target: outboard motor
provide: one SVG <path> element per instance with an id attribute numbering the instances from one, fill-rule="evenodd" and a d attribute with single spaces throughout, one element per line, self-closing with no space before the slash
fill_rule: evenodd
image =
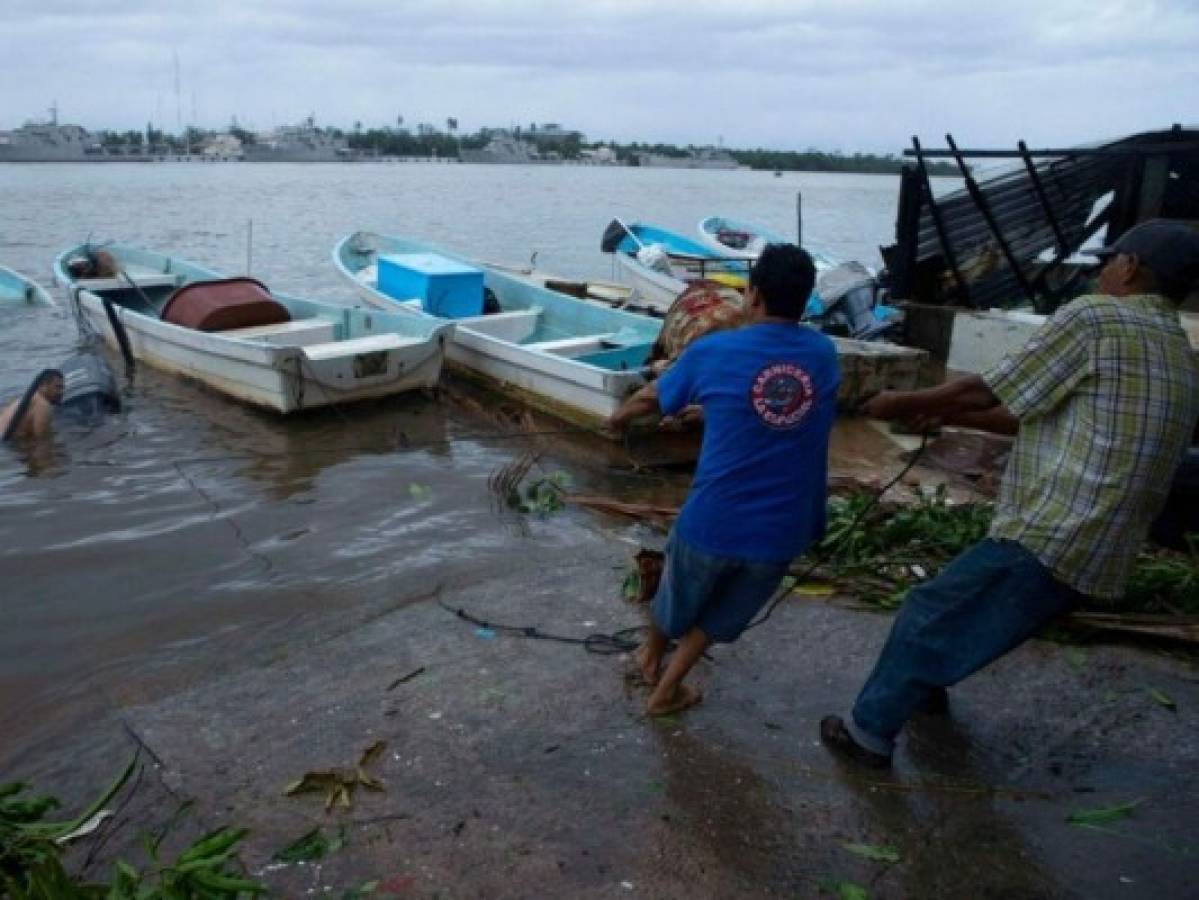
<path id="1" fill-rule="evenodd" d="M 110 368 L 98 354 L 81 353 L 68 358 L 58 367 L 64 378 L 64 391 L 62 400 L 57 412 L 83 424 L 92 424 L 107 414 L 119 412 L 122 406 L 116 380 Z"/>
<path id="2" fill-rule="evenodd" d="M 811 311 L 810 320 L 825 330 L 863 340 L 882 338 L 900 322 L 900 314 L 895 310 L 879 302 L 880 292 L 877 280 L 865 266 L 854 260 L 831 268 L 818 276 L 815 293 L 820 297 L 820 309 Z"/>

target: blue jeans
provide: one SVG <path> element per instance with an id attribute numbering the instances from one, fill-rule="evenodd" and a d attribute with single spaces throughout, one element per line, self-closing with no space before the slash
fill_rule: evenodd
<path id="1" fill-rule="evenodd" d="M 1027 640 L 1047 623 L 1066 611 L 1083 596 L 1056 579 L 1050 570 L 1017 542 L 986 539 L 958 556 L 934 579 L 911 590 L 898 614 L 877 663 L 857 699 L 848 728 L 857 743 L 877 753 L 891 754 L 895 738 L 905 723 L 928 699 L 934 689 L 952 686 Z"/>

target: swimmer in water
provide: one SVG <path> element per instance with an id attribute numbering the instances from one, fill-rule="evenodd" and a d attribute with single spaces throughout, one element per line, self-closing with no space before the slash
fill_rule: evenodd
<path id="1" fill-rule="evenodd" d="M 65 384 L 62 372 L 56 369 L 46 369 L 39 374 L 23 396 L 9 403 L 0 413 L 0 437 L 3 441 L 42 437 L 50 433 L 55 409 L 62 401 Z"/>

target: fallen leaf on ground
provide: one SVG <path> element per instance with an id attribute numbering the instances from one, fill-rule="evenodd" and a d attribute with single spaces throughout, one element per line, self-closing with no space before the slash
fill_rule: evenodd
<path id="1" fill-rule="evenodd" d="M 321 793 L 325 795 L 325 807 L 327 812 L 335 806 L 350 809 L 354 792 L 359 785 L 374 791 L 385 791 L 383 783 L 366 772 L 365 767 L 375 762 L 385 749 L 386 742 L 378 740 L 366 748 L 360 756 L 358 763 L 354 768 L 339 768 L 307 772 L 298 780 L 288 785 L 284 790 L 285 795 L 292 796 L 308 793 Z"/>
<path id="2" fill-rule="evenodd" d="M 317 860 L 336 852 L 345 845 L 344 830 L 340 830 L 336 836 L 331 837 L 326 835 L 321 827 L 316 827 L 274 854 L 274 859 L 281 862 L 296 862 Z"/>
<path id="3" fill-rule="evenodd" d="M 858 856 L 875 861 L 889 863 L 897 863 L 901 859 L 899 852 L 895 848 L 888 846 L 854 843 L 843 843 L 843 848 Z"/>
<path id="4" fill-rule="evenodd" d="M 835 592 L 835 588 L 827 583 L 811 582 L 802 582 L 794 586 L 792 590 L 795 594 L 818 597 L 825 596 L 832 596 Z"/>
<path id="5" fill-rule="evenodd" d="M 1068 816 L 1066 820 L 1069 824 L 1083 826 L 1103 824 L 1124 819 L 1130 816 L 1135 808 L 1145 802 L 1145 798 L 1139 798 L 1130 802 L 1114 806 L 1075 811 Z"/>
<path id="6" fill-rule="evenodd" d="M 865 888 L 853 882 L 845 881 L 836 881 L 830 879 L 820 883 L 819 887 L 822 893 L 832 894 L 840 900 L 869 900 L 869 894 Z"/>
<path id="7" fill-rule="evenodd" d="M 1148 692 L 1154 701 L 1173 712 L 1177 712 L 1177 704 L 1170 696 L 1155 688 L 1148 688 Z"/>

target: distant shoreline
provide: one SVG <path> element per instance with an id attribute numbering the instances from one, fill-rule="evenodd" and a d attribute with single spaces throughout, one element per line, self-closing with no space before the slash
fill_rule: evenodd
<path id="1" fill-rule="evenodd" d="M 864 169 L 792 168 L 784 169 L 754 168 L 746 165 L 736 169 L 708 169 L 684 166 L 672 167 L 661 166 L 645 167 L 616 164 L 581 163 L 573 160 L 518 163 L 466 162 L 454 158 L 438 157 L 393 157 L 385 156 L 338 160 L 247 160 L 231 158 L 212 159 L 197 156 L 185 157 L 114 156 L 77 159 L 33 160 L 0 160 L 0 165 L 27 165 L 42 166 L 92 164 L 110 165 L 126 163 L 139 165 L 170 164 L 210 165 L 235 163 L 253 166 L 270 165 L 364 165 L 375 164 L 402 165 L 531 166 L 541 168 L 547 167 L 624 169 L 629 170 L 648 169 L 672 171 L 751 172 L 790 174 L 837 174 L 898 176 L 899 169 Z M 929 171 L 930 177 L 961 177 L 955 169 L 950 171 Z"/>

